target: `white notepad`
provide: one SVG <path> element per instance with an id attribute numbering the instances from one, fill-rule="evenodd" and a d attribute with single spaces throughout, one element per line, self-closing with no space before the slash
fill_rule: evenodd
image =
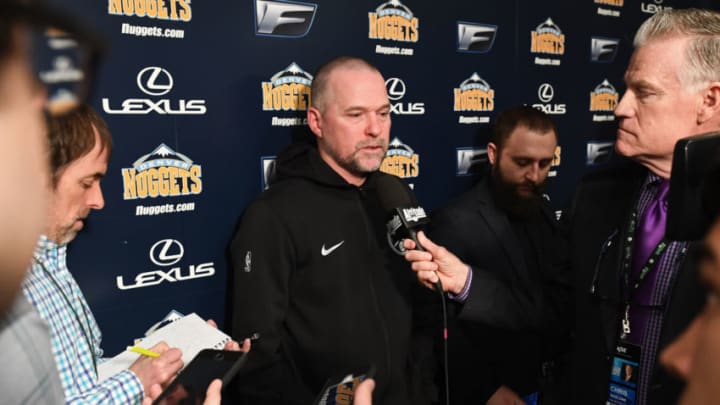
<path id="1" fill-rule="evenodd" d="M 149 336 L 136 343 L 136 346 L 148 349 L 164 340 L 171 348 L 175 347 L 181 349 L 183 362 L 186 366 L 202 349 L 223 349 L 224 345 L 232 339 L 220 330 L 209 325 L 194 312 L 158 329 Z M 118 355 L 98 365 L 98 380 L 102 381 L 128 368 L 140 355 L 129 351 L 124 351 Z"/>

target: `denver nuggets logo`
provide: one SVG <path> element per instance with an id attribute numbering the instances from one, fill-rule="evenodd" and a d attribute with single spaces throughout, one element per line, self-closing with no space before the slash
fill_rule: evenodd
<path id="1" fill-rule="evenodd" d="M 602 83 L 595 87 L 595 88 L 590 94 L 590 111 L 597 112 L 613 112 L 618 103 L 619 96 L 615 88 L 605 79 Z"/>
<path id="2" fill-rule="evenodd" d="M 564 54 L 565 46 L 565 37 L 558 26 L 549 18 L 539 25 L 537 27 L 535 31 L 531 31 L 531 53 L 538 53 L 560 55 Z"/>
<path id="3" fill-rule="evenodd" d="M 495 92 L 486 81 L 481 78 L 477 73 L 473 73 L 471 77 L 462 82 L 459 87 L 454 89 L 454 111 L 494 111 L 494 96 Z"/>
<path id="4" fill-rule="evenodd" d="M 596 4 L 600 4 L 613 6 L 622 7 L 624 2 L 624 0 L 594 0 L 595 5 Z"/>
<path id="5" fill-rule="evenodd" d="M 390 143 L 386 156 L 381 165 L 380 170 L 385 173 L 393 175 L 402 178 L 416 178 L 419 174 L 419 155 L 415 153 L 410 147 L 403 143 L 398 138 L 394 138 Z"/>
<path id="6" fill-rule="evenodd" d="M 284 70 L 277 73 L 271 77 L 269 82 L 262 82 L 263 102 L 263 110 L 278 111 L 289 111 L 306 110 L 310 104 L 311 100 L 311 84 L 313 76 L 301 69 L 297 64 L 293 62 Z"/>
<path id="7" fill-rule="evenodd" d="M 398 0 L 392 0 L 378 6 L 375 11 L 368 13 L 369 19 L 369 39 L 375 39 L 390 40 L 408 42 L 417 42 L 419 35 L 418 27 L 419 23 L 418 18 L 414 17 L 412 11 Z"/>
<path id="8" fill-rule="evenodd" d="M 135 161 L 132 168 L 122 168 L 124 190 L 123 199 L 127 200 L 160 197 L 171 197 L 198 194 L 202 193 L 201 166 L 196 164 L 186 156 L 176 152 L 163 143 L 154 150 Z"/>
<path id="9" fill-rule="evenodd" d="M 155 19 L 175 21 L 190 21 L 192 17 L 192 13 L 190 5 L 191 0 L 136 0 L 132 1 L 122 0 L 108 0 L 108 14 L 115 15 L 133 16 L 142 17 L 146 16 Z"/>

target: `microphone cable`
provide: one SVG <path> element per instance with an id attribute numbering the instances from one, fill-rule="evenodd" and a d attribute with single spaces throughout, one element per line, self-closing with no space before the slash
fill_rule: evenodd
<path id="1" fill-rule="evenodd" d="M 402 239 L 409 238 L 415 242 L 415 249 L 425 251 L 418 241 L 412 228 L 427 223 L 427 217 L 423 209 L 419 205 L 413 193 L 397 176 L 380 176 L 376 183 L 377 195 L 381 208 L 386 212 L 391 212 L 391 219 L 386 224 L 388 231 L 387 237 L 390 248 L 397 254 L 401 256 L 405 253 L 402 247 Z M 445 404 L 450 405 L 449 396 L 449 378 L 447 309 L 445 293 L 439 276 L 437 282 L 433 283 L 435 289 L 440 295 L 442 307 L 443 336 L 443 353 L 445 381 Z M 410 209 L 413 225 L 409 226 L 405 212 L 400 212 L 402 208 Z"/>
<path id="2" fill-rule="evenodd" d="M 450 405 L 449 369 L 448 342 L 448 326 L 447 321 L 448 315 L 447 310 L 445 293 L 439 277 L 434 284 L 435 289 L 439 292 L 442 307 L 443 343 L 443 354 L 444 374 L 445 396 L 445 405 Z"/>

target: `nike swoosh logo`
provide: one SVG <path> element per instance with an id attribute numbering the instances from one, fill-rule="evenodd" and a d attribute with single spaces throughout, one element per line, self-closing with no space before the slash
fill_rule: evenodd
<path id="1" fill-rule="evenodd" d="M 344 240 L 328 248 L 327 249 L 323 243 L 323 245 L 321 249 L 321 254 L 322 256 L 326 256 L 328 255 L 341 246 L 344 242 Z"/>

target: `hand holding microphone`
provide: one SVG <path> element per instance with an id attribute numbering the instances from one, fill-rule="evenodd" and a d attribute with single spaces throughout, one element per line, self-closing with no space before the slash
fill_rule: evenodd
<path id="1" fill-rule="evenodd" d="M 412 264 L 412 269 L 417 272 L 418 280 L 426 287 L 440 291 L 448 291 L 456 295 L 462 290 L 468 275 L 468 266 L 443 247 L 435 245 L 424 234 L 421 230 L 429 221 L 424 210 L 418 203 L 414 195 L 397 177 L 385 176 L 378 179 L 377 186 L 379 200 L 381 205 L 389 214 L 389 218 L 386 223 L 388 239 L 388 243 L 395 252 L 404 256 L 406 260 Z M 405 249 L 414 249 L 409 252 Z"/>
<path id="2" fill-rule="evenodd" d="M 420 231 L 417 234 L 417 239 L 423 249 L 417 251 L 416 244 L 413 240 L 409 239 L 404 240 L 403 245 L 407 250 L 404 256 L 407 261 L 411 263 L 412 270 L 416 272 L 418 279 L 422 284 L 431 289 L 439 280 L 446 291 L 456 295 L 462 291 L 468 276 L 469 267 L 456 256 L 445 248 L 434 243 L 425 236 L 424 232 Z"/>

